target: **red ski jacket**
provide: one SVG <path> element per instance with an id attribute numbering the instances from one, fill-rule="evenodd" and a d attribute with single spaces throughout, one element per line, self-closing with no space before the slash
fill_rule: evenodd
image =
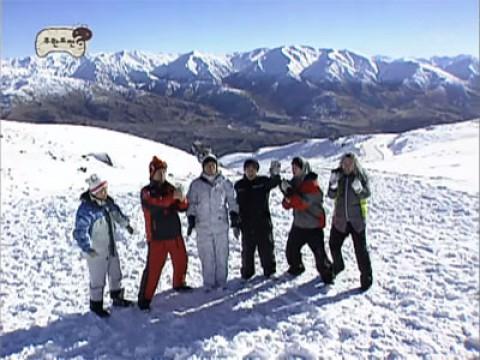
<path id="1" fill-rule="evenodd" d="M 299 183 L 298 185 L 293 187 L 293 192 L 284 198 L 282 204 L 285 209 L 294 209 L 294 225 L 300 228 L 325 228 L 325 214 L 323 206 L 323 193 L 319 186 L 316 173 L 311 172 L 305 176 L 304 180 Z"/>
<path id="2" fill-rule="evenodd" d="M 182 236 L 180 219 L 177 213 L 186 211 L 188 207 L 188 203 L 186 198 L 182 201 L 173 198 L 175 187 L 166 180 L 163 184 L 158 185 L 153 182 L 141 189 L 141 201 L 145 219 L 145 223 L 147 242 L 153 241 L 172 240 Z"/>

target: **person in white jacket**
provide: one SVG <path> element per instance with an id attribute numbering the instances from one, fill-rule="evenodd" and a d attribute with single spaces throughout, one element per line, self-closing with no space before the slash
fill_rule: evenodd
<path id="1" fill-rule="evenodd" d="M 238 214 L 238 205 L 236 201 L 233 184 L 219 172 L 217 158 L 213 155 L 207 155 L 202 162 L 203 173 L 191 183 L 187 196 L 189 206 L 187 211 L 188 221 L 188 228 L 187 235 L 190 236 L 194 228 L 196 229 L 198 254 L 201 261 L 204 287 L 206 292 L 219 287 L 226 289 L 228 270 L 229 240 L 229 215 L 230 223 L 236 237 L 239 233 L 240 220 Z"/>

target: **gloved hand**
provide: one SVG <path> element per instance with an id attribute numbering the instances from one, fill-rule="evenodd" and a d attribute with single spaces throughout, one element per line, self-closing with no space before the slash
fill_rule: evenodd
<path id="1" fill-rule="evenodd" d="M 289 196 L 292 194 L 293 190 L 292 185 L 286 180 L 284 179 L 281 181 L 280 188 L 282 192 L 285 196 Z"/>
<path id="2" fill-rule="evenodd" d="M 359 178 L 355 178 L 353 182 L 352 183 L 352 188 L 356 194 L 359 194 L 363 189 L 362 183 L 361 182 Z"/>
<path id="3" fill-rule="evenodd" d="M 338 186 L 338 182 L 340 178 L 340 172 L 336 169 L 335 169 L 331 171 L 331 173 L 329 181 L 329 186 L 332 190 L 336 190 Z"/>
<path id="4" fill-rule="evenodd" d="M 240 229 L 239 227 L 235 227 L 233 228 L 233 232 L 235 239 L 237 239 L 238 240 L 240 236 Z"/>
<path id="5" fill-rule="evenodd" d="M 173 198 L 177 200 L 183 200 L 185 196 L 183 186 L 182 184 L 176 184 L 176 186 L 173 194 Z"/>
<path id="6" fill-rule="evenodd" d="M 191 215 L 187 218 L 188 221 L 187 236 L 189 236 L 191 235 L 194 228 L 195 228 L 195 224 L 196 220 L 195 216 Z"/>
<path id="7" fill-rule="evenodd" d="M 240 226 L 241 220 L 240 222 L 240 217 L 237 212 L 232 211 L 231 210 L 229 214 L 230 216 L 230 224 L 232 228 L 239 228 Z"/>
<path id="8" fill-rule="evenodd" d="M 98 254 L 93 248 L 91 248 L 87 250 L 86 253 L 90 258 L 94 258 L 99 255 Z"/>
<path id="9" fill-rule="evenodd" d="M 276 160 L 272 160 L 270 165 L 270 169 L 269 170 L 270 176 L 276 176 L 280 174 L 281 168 L 281 164 L 280 162 Z"/>
<path id="10" fill-rule="evenodd" d="M 128 225 L 127 225 L 126 229 L 129 234 L 132 235 L 134 234 L 135 230 L 130 224 Z"/>

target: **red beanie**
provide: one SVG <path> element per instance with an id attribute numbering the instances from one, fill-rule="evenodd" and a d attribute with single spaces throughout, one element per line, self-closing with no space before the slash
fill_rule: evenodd
<path id="1" fill-rule="evenodd" d="M 167 167 L 167 163 L 164 161 L 163 161 L 155 156 L 154 155 L 149 165 L 149 169 L 150 177 L 151 179 L 155 173 L 158 169 L 166 169 Z"/>

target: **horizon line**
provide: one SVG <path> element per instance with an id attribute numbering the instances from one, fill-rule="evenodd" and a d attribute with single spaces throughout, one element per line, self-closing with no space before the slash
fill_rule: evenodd
<path id="1" fill-rule="evenodd" d="M 196 48 L 183 52 L 157 51 L 138 49 L 133 48 L 129 49 L 124 48 L 117 50 L 102 50 L 91 52 L 87 51 L 83 57 L 96 56 L 103 54 L 117 54 L 123 52 L 129 53 L 138 52 L 151 55 L 164 55 L 181 56 L 196 52 L 207 55 L 220 56 L 226 56 L 252 52 L 258 50 L 271 50 L 294 47 L 305 48 L 311 48 L 315 50 L 347 51 L 368 58 L 377 58 L 381 57 L 394 60 L 405 59 L 414 59 L 419 60 L 423 59 L 430 60 L 434 58 L 442 58 L 440 57 L 452 58 L 464 56 L 480 59 L 480 54 L 472 54 L 467 52 L 459 53 L 455 55 L 440 55 L 436 54 L 427 56 L 414 56 L 410 55 L 398 56 L 384 55 L 378 53 L 374 55 L 367 55 L 365 52 L 352 50 L 347 48 L 317 47 L 311 45 L 299 44 L 293 44 L 289 45 L 283 45 L 270 47 L 264 46 L 255 47 L 249 50 L 238 50 L 223 52 L 210 52 Z M 7 60 L 32 57 L 43 59 L 36 55 L 35 51 L 32 51 L 32 53 L 28 55 L 23 55 L 4 57 L 0 55 L 0 59 Z M 57 53 L 50 53 L 49 55 L 60 55 L 71 56 L 62 52 Z"/>

